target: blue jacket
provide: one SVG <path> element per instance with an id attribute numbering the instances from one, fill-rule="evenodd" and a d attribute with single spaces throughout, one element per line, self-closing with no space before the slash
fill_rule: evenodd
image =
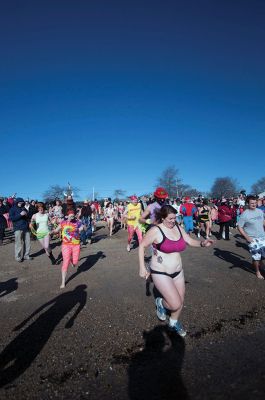
<path id="1" fill-rule="evenodd" d="M 28 211 L 23 207 L 18 207 L 16 204 L 12 206 L 9 212 L 9 217 L 13 223 L 13 230 L 16 231 L 21 230 L 25 232 L 30 230 L 29 229 L 28 214 L 24 216 L 22 216 L 19 214 L 23 211 Z"/>

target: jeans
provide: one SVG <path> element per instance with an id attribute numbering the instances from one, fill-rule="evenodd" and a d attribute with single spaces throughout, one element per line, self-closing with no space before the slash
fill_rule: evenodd
<path id="1" fill-rule="evenodd" d="M 91 217 L 83 217 L 82 220 L 82 222 L 85 226 L 86 230 L 81 231 L 80 238 L 83 244 L 87 242 L 86 241 L 87 239 L 91 240 L 92 234 L 92 221 Z"/>
<path id="2" fill-rule="evenodd" d="M 30 249 L 30 232 L 28 231 L 25 232 L 20 230 L 17 230 L 14 232 L 15 236 L 15 258 L 16 260 L 20 260 L 24 258 L 28 258 L 29 257 Z"/>

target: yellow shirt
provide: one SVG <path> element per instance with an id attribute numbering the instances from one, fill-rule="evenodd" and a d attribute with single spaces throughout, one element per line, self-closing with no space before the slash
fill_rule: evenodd
<path id="1" fill-rule="evenodd" d="M 127 221 L 127 225 L 133 226 L 136 227 L 139 223 L 138 221 L 141 215 L 141 204 L 139 203 L 135 204 L 131 203 L 129 203 L 127 207 L 128 214 L 127 215 L 128 219 Z M 133 220 L 130 220 L 131 217 L 137 217 Z"/>

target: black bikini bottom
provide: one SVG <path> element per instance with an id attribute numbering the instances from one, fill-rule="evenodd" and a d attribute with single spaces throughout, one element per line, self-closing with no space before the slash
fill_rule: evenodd
<path id="1" fill-rule="evenodd" d="M 151 275 L 152 274 L 156 274 L 165 275 L 173 279 L 177 276 L 179 275 L 182 270 L 181 268 L 181 270 L 171 274 L 168 274 L 168 273 L 155 270 L 154 270 L 150 268 Z"/>

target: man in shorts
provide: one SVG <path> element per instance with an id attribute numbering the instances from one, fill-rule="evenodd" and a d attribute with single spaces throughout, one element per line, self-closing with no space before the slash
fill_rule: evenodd
<path id="1" fill-rule="evenodd" d="M 241 215 L 238 222 L 238 229 L 241 235 L 247 240 L 250 252 L 252 256 L 253 267 L 255 268 L 257 278 L 264 279 L 260 272 L 260 268 L 262 264 L 262 260 L 265 256 L 265 234 L 264 229 L 265 225 L 264 214 L 261 210 L 257 209 L 257 198 L 254 196 L 248 196 L 246 200 L 248 207 Z"/>

